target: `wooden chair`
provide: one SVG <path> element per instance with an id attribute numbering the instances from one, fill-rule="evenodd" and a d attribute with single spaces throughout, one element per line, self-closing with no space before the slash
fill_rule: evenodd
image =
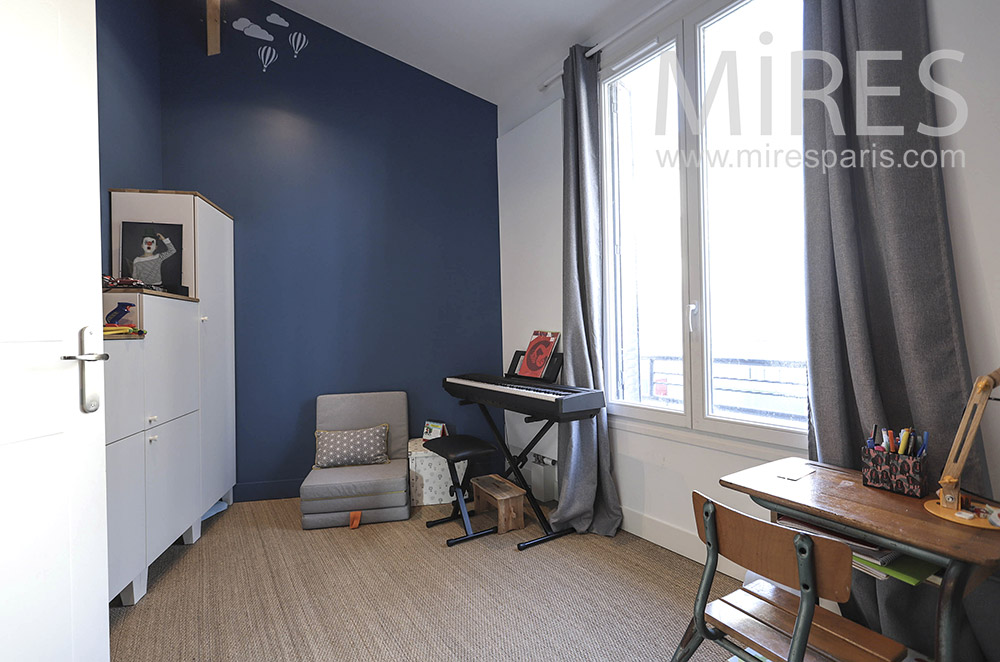
<path id="1" fill-rule="evenodd" d="M 711 640 L 745 662 L 758 662 L 743 650 L 750 647 L 774 662 L 788 662 L 841 660 L 845 662 L 897 662 L 906 656 L 906 647 L 818 606 L 819 597 L 843 603 L 850 595 L 852 567 L 851 552 L 847 545 L 827 538 L 807 535 L 739 513 L 694 492 L 692 496 L 699 534 L 707 549 L 707 559 L 694 607 L 694 616 L 672 659 L 676 662 L 688 661 L 704 639 Z M 708 599 L 720 555 L 775 582 L 800 589 L 800 598 L 761 579 L 709 604 Z"/>

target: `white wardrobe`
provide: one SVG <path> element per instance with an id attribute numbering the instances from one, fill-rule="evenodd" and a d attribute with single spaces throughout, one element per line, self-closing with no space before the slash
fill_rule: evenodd
<path id="1" fill-rule="evenodd" d="M 111 358 L 106 365 L 106 410 L 108 487 L 109 601 L 121 593 L 123 604 L 134 604 L 146 591 L 147 567 L 180 536 L 187 545 L 199 539 L 202 516 L 220 500 L 231 503 L 236 477 L 235 454 L 235 403 L 233 218 L 197 193 L 183 192 L 112 190 L 112 270 L 117 274 L 122 221 L 183 225 L 182 282 L 189 287 L 188 297 L 134 290 L 110 290 L 105 293 L 106 312 L 122 301 L 134 302 L 131 316 L 148 334 L 142 339 L 107 339 L 104 348 Z"/>

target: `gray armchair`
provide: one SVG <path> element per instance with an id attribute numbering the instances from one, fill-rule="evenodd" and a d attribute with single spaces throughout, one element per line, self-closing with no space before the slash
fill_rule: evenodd
<path id="1" fill-rule="evenodd" d="M 388 455 L 391 462 L 384 464 L 313 469 L 302 483 L 300 490 L 303 530 L 349 525 L 351 511 L 361 511 L 362 524 L 409 519 L 410 503 L 407 447 L 408 437 L 407 397 L 404 391 L 322 395 L 317 398 L 316 430 L 353 430 L 389 423 Z"/>

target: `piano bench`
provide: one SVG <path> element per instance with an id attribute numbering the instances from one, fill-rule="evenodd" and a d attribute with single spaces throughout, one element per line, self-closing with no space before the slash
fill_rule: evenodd
<path id="1" fill-rule="evenodd" d="M 497 527 L 493 527 L 476 532 L 472 530 L 470 518 L 476 512 L 467 510 L 466 502 L 469 492 L 469 470 L 467 466 L 464 478 L 460 480 L 455 463 L 491 455 L 497 451 L 495 446 L 485 441 L 469 435 L 451 435 L 424 441 L 424 448 L 446 459 L 452 482 L 451 492 L 455 497 L 453 504 L 452 513 L 448 516 L 426 522 L 428 528 L 452 521 L 461 519 L 465 530 L 465 535 L 449 539 L 445 542 L 449 547 L 479 537 L 497 532 Z"/>
<path id="2" fill-rule="evenodd" d="M 460 462 L 492 455 L 497 452 L 497 448 L 492 444 L 486 441 L 470 435 L 448 435 L 424 441 L 424 448 L 440 456 L 449 462 Z"/>
<path id="3" fill-rule="evenodd" d="M 483 513 L 489 505 L 496 508 L 498 512 L 498 523 L 497 532 L 502 533 L 523 528 L 524 524 L 523 502 L 526 491 L 513 483 L 496 474 L 474 477 L 471 481 L 473 489 L 476 513 Z"/>

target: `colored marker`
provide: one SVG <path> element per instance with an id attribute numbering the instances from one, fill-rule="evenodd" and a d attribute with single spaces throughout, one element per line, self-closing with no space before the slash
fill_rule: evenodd
<path id="1" fill-rule="evenodd" d="M 907 454 L 911 433 L 909 428 L 906 428 L 901 431 L 900 438 L 898 453 L 903 455 Z"/>
<path id="2" fill-rule="evenodd" d="M 926 454 L 927 450 L 928 443 L 929 437 L 929 432 L 925 430 L 923 433 L 923 442 L 917 454 L 918 458 L 922 457 Z"/>

